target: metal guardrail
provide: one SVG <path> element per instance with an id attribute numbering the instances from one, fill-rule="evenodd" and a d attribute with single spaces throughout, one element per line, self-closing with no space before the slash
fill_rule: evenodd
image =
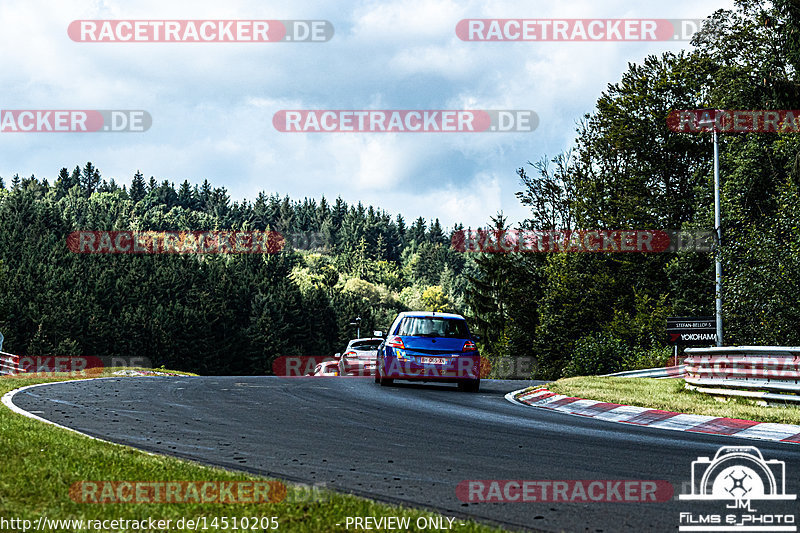
<path id="1" fill-rule="evenodd" d="M 25 371 L 19 368 L 19 356 L 12 354 L 0 351 L 0 375 L 12 375 Z"/>
<path id="2" fill-rule="evenodd" d="M 734 347 L 686 348 L 688 356 L 684 361 L 687 373 L 686 378 L 687 387 L 709 394 L 723 396 L 739 396 L 774 402 L 800 402 L 800 347 L 776 347 L 742 346 Z"/>
<path id="3" fill-rule="evenodd" d="M 640 378 L 653 378 L 657 379 L 678 378 L 685 377 L 686 373 L 685 365 L 677 365 L 675 366 L 662 367 L 656 368 L 635 370 L 619 372 L 605 375 L 600 377 L 617 377 Z"/>

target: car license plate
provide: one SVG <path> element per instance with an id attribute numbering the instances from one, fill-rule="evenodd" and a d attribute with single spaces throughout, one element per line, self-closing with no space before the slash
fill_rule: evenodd
<path id="1" fill-rule="evenodd" d="M 449 358 L 433 357 L 419 357 L 419 362 L 423 364 L 446 364 L 449 362 Z"/>

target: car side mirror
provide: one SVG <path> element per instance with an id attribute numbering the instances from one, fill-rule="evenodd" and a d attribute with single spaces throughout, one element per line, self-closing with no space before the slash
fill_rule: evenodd
<path id="1" fill-rule="evenodd" d="M 383 337 L 383 332 L 379 330 L 375 330 L 377 331 L 373 331 L 373 337 Z"/>

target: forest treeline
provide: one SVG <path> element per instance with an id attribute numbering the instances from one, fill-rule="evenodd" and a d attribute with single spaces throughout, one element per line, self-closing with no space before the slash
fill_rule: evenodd
<path id="1" fill-rule="evenodd" d="M 666 126 L 670 110 L 717 109 L 740 110 L 799 110 L 800 102 L 800 4 L 789 0 L 758 1 L 737 0 L 735 10 L 719 10 L 709 17 L 687 51 L 647 57 L 641 64 L 630 64 L 619 82 L 610 84 L 579 124 L 572 148 L 554 157 L 536 159 L 517 170 L 523 187 L 517 198 L 532 211 L 523 229 L 713 229 L 713 146 L 711 133 L 675 133 Z M 666 345 L 665 326 L 667 316 L 714 315 L 714 257 L 713 253 L 640 253 L 491 254 L 478 258 L 480 298 L 472 302 L 473 314 L 485 336 L 485 353 L 535 357 L 538 377 L 602 373 L 663 363 L 671 351 Z M 797 124 L 786 133 L 719 134 L 721 186 L 724 342 L 728 345 L 800 345 L 800 142 Z"/>
<path id="2" fill-rule="evenodd" d="M 99 169 L 89 162 L 70 171 L 63 167 L 51 185 L 47 179 L 13 177 L 0 191 L 0 297 L 5 349 L 27 355 L 60 355 L 137 356 L 149 358 L 154 365 L 211 374 L 268 374 L 273 358 L 284 355 L 333 355 L 358 333 L 353 321 L 359 317 L 362 336 L 389 325 L 397 312 L 412 309 L 454 311 L 462 309 L 469 259 L 450 248 L 450 231 L 445 232 L 436 218 L 430 223 L 420 218 L 407 225 L 403 217 L 360 204 L 350 206 L 340 198 L 330 203 L 324 198 L 298 201 L 262 193 L 253 201 L 232 202 L 225 188 L 214 187 L 206 180 L 200 185 L 145 179 L 139 171 L 124 186 L 103 178 Z M 67 235 L 79 230 L 190 231 L 274 231 L 288 237 L 281 253 L 257 254 L 76 254 L 67 249 Z"/>

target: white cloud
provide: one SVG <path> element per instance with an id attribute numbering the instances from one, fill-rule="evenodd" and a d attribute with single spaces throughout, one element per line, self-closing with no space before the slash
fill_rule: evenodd
<path id="1" fill-rule="evenodd" d="M 61 167 L 93 161 L 106 175 L 127 182 L 137 169 L 158 179 L 201 181 L 206 178 L 217 186 L 226 186 L 235 198 L 254 198 L 260 190 L 295 196 L 341 196 L 350 203 L 360 201 L 411 217 L 440 218 L 447 227 L 460 220 L 477 227 L 501 209 L 513 219 L 526 215 L 513 194 L 519 189 L 515 169 L 544 155 L 552 156 L 572 143 L 576 121 L 593 106 L 606 84 L 618 81 L 630 62 L 640 62 L 647 54 L 679 49 L 688 43 L 466 43 L 455 37 L 455 25 L 461 18 L 625 18 L 702 18 L 721 7 L 731 7 L 732 0 L 680 0 L 655 7 L 628 0 L 547 2 L 414 0 L 360 1 L 347 8 L 340 3 L 309 0 L 283 4 L 253 0 L 173 2 L 146 0 L 134 3 L 69 0 L 55 3 L 42 1 L 0 3 L 0 56 L 4 58 L 0 81 L 4 90 L 3 109 L 148 109 L 154 120 L 150 131 L 140 134 L 0 134 L 0 173 L 6 180 L 15 173 L 53 178 Z M 324 44 L 275 43 L 265 44 L 92 44 L 71 42 L 66 33 L 70 21 L 83 18 L 175 19 L 327 19 L 336 28 L 334 39 Z M 272 125 L 272 116 L 278 109 L 433 109 L 437 108 L 534 109 L 542 120 L 536 132 L 512 134 L 372 134 L 279 133 Z"/>

